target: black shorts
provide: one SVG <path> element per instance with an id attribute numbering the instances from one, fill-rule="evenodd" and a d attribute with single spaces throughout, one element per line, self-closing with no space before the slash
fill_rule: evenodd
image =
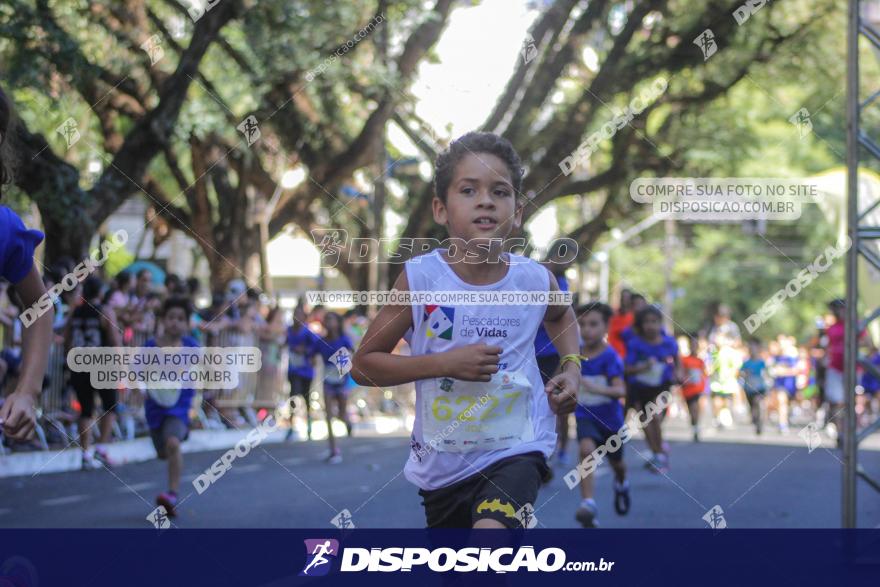
<path id="1" fill-rule="evenodd" d="M 113 411 L 117 403 L 117 391 L 114 389 L 96 389 L 91 385 L 89 373 L 72 372 L 70 375 L 70 383 L 74 390 L 81 409 L 80 418 L 91 418 L 94 412 L 95 404 L 95 394 L 97 393 L 101 398 L 102 407 L 105 413 Z"/>
<path id="2" fill-rule="evenodd" d="M 311 386 L 312 380 L 311 378 L 307 378 L 293 373 L 289 373 L 288 378 L 290 385 L 290 396 L 299 395 L 303 397 L 308 398 L 309 391 Z"/>
<path id="3" fill-rule="evenodd" d="M 638 410 L 644 409 L 647 403 L 652 402 L 656 402 L 657 397 L 663 392 L 668 390 L 668 386 L 650 386 L 635 384 L 630 384 L 627 388 L 631 395 L 632 407 Z"/>
<path id="4" fill-rule="evenodd" d="M 177 438 L 181 443 L 188 438 L 189 430 L 186 424 L 180 418 L 173 416 L 166 416 L 162 422 L 161 426 L 156 429 L 150 429 L 150 433 L 153 444 L 159 459 L 164 459 L 167 457 L 166 450 L 166 442 L 168 438 L 173 437 Z"/>
<path id="5" fill-rule="evenodd" d="M 579 442 L 586 438 L 593 440 L 597 447 L 605 445 L 609 438 L 614 435 L 618 431 L 612 431 L 590 418 L 582 417 L 576 418 L 577 432 L 577 437 Z M 623 457 L 623 446 L 621 442 L 618 451 L 608 451 L 606 455 L 609 461 L 620 462 Z"/>
<path id="6" fill-rule="evenodd" d="M 487 518 L 495 520 L 510 528 L 522 528 L 522 523 L 516 514 L 526 504 L 535 505 L 540 486 L 550 472 L 543 454 L 538 451 L 506 458 L 469 477 L 451 485 L 434 490 L 419 490 L 419 495 L 423 498 L 428 528 L 471 528 L 478 519 Z"/>

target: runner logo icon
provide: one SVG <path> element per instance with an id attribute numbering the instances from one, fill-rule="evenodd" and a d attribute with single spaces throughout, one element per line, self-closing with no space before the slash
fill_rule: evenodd
<path id="1" fill-rule="evenodd" d="M 306 563 L 299 576 L 320 576 L 327 575 L 331 568 L 333 559 L 337 557 L 339 553 L 339 544 L 337 540 L 333 539 L 304 539 L 307 554 Z"/>

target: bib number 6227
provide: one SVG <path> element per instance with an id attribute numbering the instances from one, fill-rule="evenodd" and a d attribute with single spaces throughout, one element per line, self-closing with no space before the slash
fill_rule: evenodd
<path id="1" fill-rule="evenodd" d="M 496 409 L 500 406 L 504 413 L 509 415 L 516 402 L 521 395 L 522 391 L 505 392 L 500 398 L 491 392 L 479 397 L 467 395 L 460 395 L 453 399 L 447 396 L 437 396 L 431 406 L 432 414 L 437 421 L 446 421 L 451 419 L 455 411 L 454 406 L 459 410 L 455 416 L 458 420 L 463 422 L 484 421 L 489 420 L 497 416 Z"/>

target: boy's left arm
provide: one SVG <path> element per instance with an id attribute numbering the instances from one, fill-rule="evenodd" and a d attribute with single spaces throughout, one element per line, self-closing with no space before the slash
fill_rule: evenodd
<path id="1" fill-rule="evenodd" d="M 15 391 L 7 397 L 0 411 L 0 422 L 6 435 L 15 440 L 27 440 L 33 433 L 36 423 L 35 407 L 38 401 L 48 364 L 48 356 L 53 337 L 54 307 L 50 307 L 47 311 L 29 326 L 23 329 L 22 361 L 20 369 L 20 377 Z M 41 277 L 35 264 L 26 277 L 14 287 L 24 308 L 29 307 L 38 301 L 46 291 Z"/>
<path id="2" fill-rule="evenodd" d="M 544 318 L 544 325 L 549 337 L 561 357 L 571 354 L 579 354 L 579 342 L 577 322 L 574 311 L 570 305 L 548 305 Z M 580 361 L 566 361 L 562 367 L 562 371 L 547 382 L 545 388 L 550 406 L 554 413 L 565 414 L 573 412 L 577 404 L 577 393 L 580 382 Z M 560 291 L 555 278 L 548 272 L 550 280 L 550 291 Z"/>

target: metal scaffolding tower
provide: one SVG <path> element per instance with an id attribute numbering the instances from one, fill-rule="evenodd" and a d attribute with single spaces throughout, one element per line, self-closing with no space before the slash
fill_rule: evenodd
<path id="1" fill-rule="evenodd" d="M 880 51 L 880 34 L 871 21 L 877 22 L 878 2 L 868 0 L 849 0 L 847 36 L 848 41 L 847 58 L 847 232 L 852 244 L 847 254 L 846 277 L 845 356 L 844 366 L 845 412 L 843 455 L 842 527 L 856 528 L 856 507 L 857 479 L 861 478 L 875 490 L 880 491 L 880 483 L 870 478 L 858 462 L 858 445 L 866 437 L 880 428 L 880 420 L 861 432 L 856 432 L 855 394 L 858 353 L 858 334 L 866 324 L 859 324 L 858 312 L 859 294 L 859 258 L 880 270 L 880 260 L 875 247 L 869 247 L 867 241 L 880 238 L 880 226 L 864 224 L 869 215 L 880 205 L 880 199 L 860 207 L 858 175 L 860 147 L 870 156 L 880 160 L 880 145 L 859 128 L 860 114 L 880 96 L 880 90 L 873 92 L 865 101 L 860 101 L 859 90 L 859 41 L 864 37 L 876 51 Z M 868 18 L 870 8 L 874 18 Z M 867 369 L 872 367 L 863 363 Z"/>

